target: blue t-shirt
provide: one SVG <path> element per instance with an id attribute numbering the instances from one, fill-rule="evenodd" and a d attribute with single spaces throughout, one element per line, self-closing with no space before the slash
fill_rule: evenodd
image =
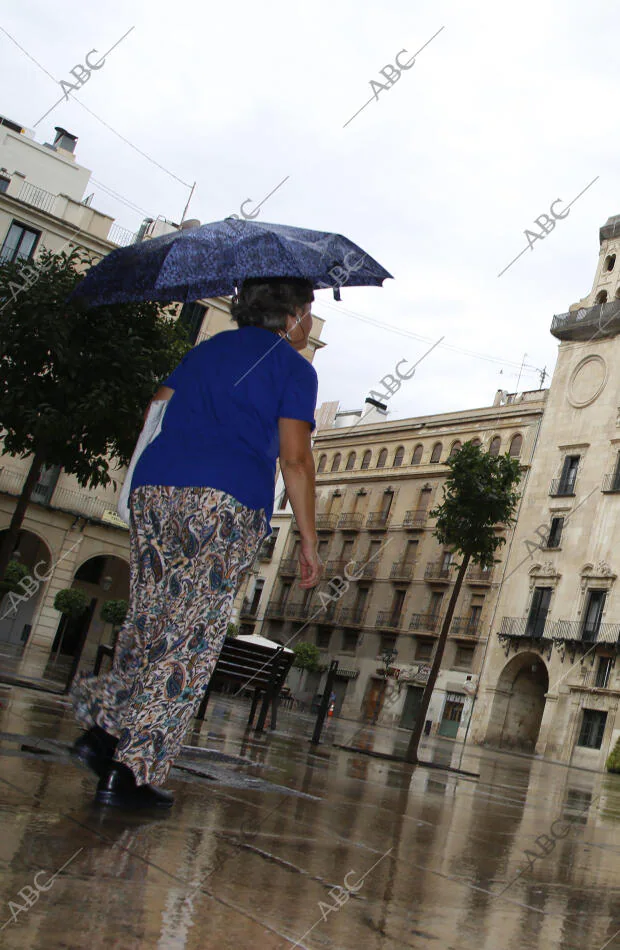
<path id="1" fill-rule="evenodd" d="M 318 385 L 316 370 L 286 340 L 263 328 L 243 327 L 237 330 L 224 331 L 193 348 L 163 384 L 175 390 L 165 413 L 161 433 L 144 451 L 135 467 L 131 490 L 147 484 L 181 487 L 209 487 L 226 492 L 248 507 L 254 509 L 264 508 L 269 522 L 274 503 L 276 460 L 279 454 L 278 419 L 285 418 L 305 420 L 313 427 Z"/>

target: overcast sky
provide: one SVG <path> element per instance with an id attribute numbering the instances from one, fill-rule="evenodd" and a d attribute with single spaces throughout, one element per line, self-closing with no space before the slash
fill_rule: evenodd
<path id="1" fill-rule="evenodd" d="M 259 219 L 340 232 L 361 245 L 395 276 L 381 288 L 343 288 L 341 305 L 326 291 L 317 292 L 316 313 L 325 318 L 325 347 L 316 358 L 321 400 L 339 400 L 343 408 L 355 408 L 402 357 L 414 363 L 440 336 L 445 338 L 390 401 L 391 418 L 489 405 L 498 387 L 514 391 L 522 359 L 526 355 L 519 390 L 539 387 L 538 367 L 553 371 L 557 342 L 548 334 L 551 319 L 590 291 L 598 256 L 598 228 L 620 210 L 617 105 L 619 9 L 603 1 L 439 2 L 320 0 L 299 6 L 280 0 L 217 3 L 114 0 L 94 5 L 67 0 L 61 3 L 27 2 L 5 7 L 0 25 L 58 80 L 71 80 L 70 70 L 93 48 L 102 54 L 131 28 L 135 27 L 75 97 L 152 160 L 145 159 L 75 101 L 63 102 L 35 128 L 38 141 L 52 141 L 54 125 L 61 125 L 79 137 L 76 156 L 97 180 L 139 207 L 135 211 L 92 184 L 93 205 L 133 231 L 146 214 L 180 221 L 192 181 L 198 184 L 187 215 L 208 223 L 237 211 L 245 198 L 257 203 L 288 175 L 288 181 L 263 205 Z M 63 91 L 0 31 L 1 113 L 31 128 Z M 546 239 L 537 241 L 500 277 L 496 276 L 528 244 L 524 231 L 559 198 L 559 212 L 598 176 Z M 399 57 L 403 64 L 441 29 L 396 83 L 379 94 L 345 129 L 343 124 L 374 95 L 369 80 L 385 82 L 379 71 Z"/>

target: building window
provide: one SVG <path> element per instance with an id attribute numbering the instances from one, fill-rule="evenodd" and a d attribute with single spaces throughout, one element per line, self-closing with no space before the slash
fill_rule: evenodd
<path id="1" fill-rule="evenodd" d="M 551 599 L 552 592 L 552 588 L 548 587 L 535 587 L 527 621 L 525 635 L 534 638 L 539 638 L 543 636 Z"/>
<path id="2" fill-rule="evenodd" d="M 359 632 L 355 631 L 344 631 L 342 639 L 342 650 L 345 652 L 355 652 L 357 648 L 359 636 Z"/>
<path id="3" fill-rule="evenodd" d="M 333 473 L 338 471 L 340 467 L 341 461 L 341 454 L 337 453 L 334 457 L 332 461 L 331 470 L 329 470 Z"/>
<path id="4" fill-rule="evenodd" d="M 607 717 L 607 712 L 596 710 L 584 709 L 580 733 L 577 745 L 594 749 L 599 749 L 601 748 Z"/>
<path id="5" fill-rule="evenodd" d="M 565 457 L 561 475 L 559 479 L 555 493 L 560 496 L 570 496 L 574 495 L 575 484 L 580 460 L 580 455 L 571 455 Z"/>
<path id="6" fill-rule="evenodd" d="M 185 303 L 182 308 L 179 317 L 180 322 L 186 330 L 188 341 L 193 345 L 195 344 L 201 329 L 204 318 L 208 310 L 207 306 L 194 302 L 192 303 Z"/>
<path id="7" fill-rule="evenodd" d="M 328 650 L 330 645 L 331 635 L 332 631 L 328 628 L 320 627 L 317 629 L 316 640 L 316 645 L 320 648 L 318 649 Z"/>
<path id="8" fill-rule="evenodd" d="M 522 435 L 518 434 L 512 438 L 510 443 L 509 452 L 510 456 L 516 458 L 520 456 L 522 448 L 522 444 L 523 440 Z"/>
<path id="9" fill-rule="evenodd" d="M 442 443 L 438 442 L 433 447 L 430 459 L 430 463 L 437 463 L 440 461 L 442 452 Z"/>
<path id="10" fill-rule="evenodd" d="M 434 642 L 429 640 L 425 640 L 417 639 L 416 646 L 415 659 L 423 661 L 431 660 L 433 654 Z"/>
<path id="11" fill-rule="evenodd" d="M 498 456 L 500 451 L 501 443 L 501 439 L 498 435 L 491 440 L 489 448 L 489 455 L 494 456 Z"/>
<path id="12" fill-rule="evenodd" d="M 394 458 L 393 467 L 400 467 L 402 464 L 404 456 L 404 446 L 399 446 L 396 451 Z"/>
<path id="13" fill-rule="evenodd" d="M 420 464 L 422 458 L 423 450 L 423 445 L 420 444 L 415 447 L 412 457 L 411 464 L 413 465 Z"/>
<path id="14" fill-rule="evenodd" d="M 365 470 L 369 468 L 371 459 L 371 452 L 372 451 L 368 450 L 364 453 L 361 465 L 361 470 Z"/>
<path id="15" fill-rule="evenodd" d="M 462 446 L 461 442 L 457 440 L 453 444 L 450 451 L 448 458 L 451 458 L 455 456 L 461 448 Z"/>
<path id="16" fill-rule="evenodd" d="M 384 448 L 380 451 L 377 463 L 377 468 L 384 468 L 387 460 L 387 449 Z"/>
<path id="17" fill-rule="evenodd" d="M 610 272 L 614 269 L 616 258 L 616 254 L 611 254 L 606 257 L 604 265 L 605 272 Z"/>
<path id="18" fill-rule="evenodd" d="M 433 617 L 438 617 L 440 612 L 442 603 L 444 596 L 443 592 L 432 592 L 431 597 L 429 608 L 429 614 Z"/>
<path id="19" fill-rule="evenodd" d="M 354 467 L 356 459 L 356 452 L 351 452 L 347 458 L 346 467 L 346 471 L 351 471 Z"/>
<path id="20" fill-rule="evenodd" d="M 606 590 L 596 590 L 592 589 L 588 591 L 586 606 L 581 624 L 581 636 L 584 641 L 595 642 L 597 638 L 600 628 L 607 594 Z"/>
<path id="21" fill-rule="evenodd" d="M 278 510 L 282 510 L 286 509 L 288 502 L 288 495 L 286 489 L 282 491 L 282 492 L 279 498 L 278 506 Z"/>
<path id="22" fill-rule="evenodd" d="M 478 438 L 473 438 L 475 439 L 471 440 L 471 445 L 474 446 L 481 446 L 481 440 Z"/>
<path id="23" fill-rule="evenodd" d="M 397 637 L 394 635 L 385 634 L 380 636 L 379 654 L 382 655 L 387 652 L 391 652 L 395 649 Z"/>
<path id="24" fill-rule="evenodd" d="M 552 549 L 559 548 L 561 540 L 564 522 L 564 517 L 554 517 L 552 519 L 546 546 L 547 548 Z"/>
<path id="25" fill-rule="evenodd" d="M 318 473 L 321 473 L 325 471 L 327 460 L 327 454 L 322 454 L 319 459 L 317 470 Z"/>
<path id="26" fill-rule="evenodd" d="M 595 301 L 595 305 L 601 305 L 607 302 L 607 290 L 601 290 L 596 296 Z"/>
<path id="27" fill-rule="evenodd" d="M 453 668 L 465 671 L 471 671 L 473 665 L 474 649 L 473 647 L 457 645 L 454 660 Z"/>
<path id="28" fill-rule="evenodd" d="M 31 260 L 35 247 L 40 236 L 40 232 L 14 222 L 13 222 L 10 227 L 4 241 L 0 255 L 0 263 L 12 263 L 18 260 Z"/>
<path id="29" fill-rule="evenodd" d="M 609 681 L 613 664 L 613 658 L 604 656 L 599 658 L 599 662 L 595 678 L 595 687 L 600 688 L 607 688 Z"/>
<path id="30" fill-rule="evenodd" d="M 10 183 L 10 179 L 3 177 L 5 176 L 0 176 L 0 193 L 6 193 L 8 189 Z"/>

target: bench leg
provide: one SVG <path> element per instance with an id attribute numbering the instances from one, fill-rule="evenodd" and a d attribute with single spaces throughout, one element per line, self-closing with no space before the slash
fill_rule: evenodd
<path id="1" fill-rule="evenodd" d="M 209 686 L 207 686 L 202 700 L 199 707 L 198 711 L 196 715 L 196 719 L 200 720 L 204 720 L 205 714 L 209 699 L 210 693 Z"/>
<path id="2" fill-rule="evenodd" d="M 267 714 L 270 702 L 270 698 L 269 691 L 266 691 L 264 695 L 259 717 L 255 731 L 258 732 L 263 732 L 265 724 Z"/>
<path id="3" fill-rule="evenodd" d="M 278 694 L 274 693 L 271 699 L 271 707 L 272 711 L 271 716 L 271 729 L 275 731 L 277 724 L 277 714 L 279 702 Z"/>
<path id="4" fill-rule="evenodd" d="M 259 699 L 260 692 L 258 687 L 255 687 L 253 694 L 252 702 L 248 720 L 247 724 L 247 728 L 251 727 L 253 723 Z"/>

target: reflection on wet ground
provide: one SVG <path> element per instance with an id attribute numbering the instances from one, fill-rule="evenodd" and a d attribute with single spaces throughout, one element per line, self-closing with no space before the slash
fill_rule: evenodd
<path id="1" fill-rule="evenodd" d="M 0 688 L 0 857 L 2 872 L 1 945 L 13 948 L 157 948 L 161 950 L 295 947 L 388 950 L 402 947 L 477 950 L 558 948 L 562 950 L 620 950 L 620 778 L 475 748 L 467 751 L 446 740 L 425 740 L 421 751 L 434 768 L 371 758 L 332 746 L 352 740 L 380 751 L 403 753 L 408 734 L 331 721 L 320 746 L 310 746 L 310 717 L 284 714 L 275 733 L 259 736 L 243 731 L 248 708 L 240 702 L 213 700 L 208 719 L 193 730 L 169 785 L 176 795 L 175 808 L 163 818 L 94 809 L 91 804 L 95 779 L 69 762 L 65 751 L 77 733 L 64 699 L 21 688 Z M 436 767 L 451 763 L 479 775 L 478 779 Z"/>

